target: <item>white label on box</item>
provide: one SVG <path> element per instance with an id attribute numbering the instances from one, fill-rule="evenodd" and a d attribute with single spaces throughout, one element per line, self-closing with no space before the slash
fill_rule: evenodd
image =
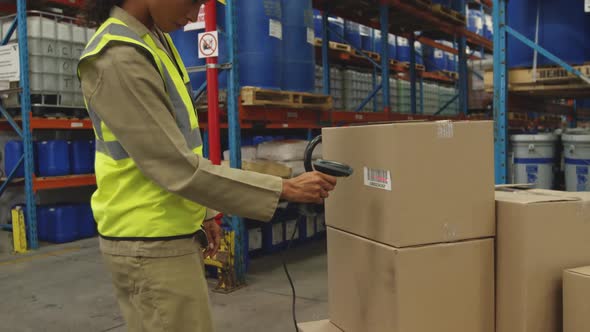
<path id="1" fill-rule="evenodd" d="M 386 170 L 369 168 L 364 166 L 364 185 L 371 187 L 381 189 L 389 191 L 392 191 L 391 171 Z"/>
<path id="2" fill-rule="evenodd" d="M 283 39 L 282 27 L 282 23 L 280 21 L 272 19 L 269 19 L 269 36 L 274 37 L 281 40 Z"/>
<path id="3" fill-rule="evenodd" d="M 434 57 L 438 59 L 442 59 L 444 55 L 442 50 L 437 49 L 437 50 L 434 51 Z"/>
<path id="4" fill-rule="evenodd" d="M 453 124 L 451 121 L 447 120 L 442 120 L 444 121 L 437 121 L 437 137 L 445 139 L 446 138 L 452 138 L 454 135 Z"/>
<path id="5" fill-rule="evenodd" d="M 273 245 L 277 245 L 283 242 L 284 242 L 284 232 L 283 223 L 272 224 L 272 234 L 273 238 L 272 239 L 272 243 Z"/>
<path id="6" fill-rule="evenodd" d="M 8 81 L 12 82 L 20 80 L 20 66 L 19 51 L 18 44 L 10 44 L 12 45 L 0 46 L 0 80 L 4 81 Z"/>
<path id="7" fill-rule="evenodd" d="M 307 28 L 307 42 L 312 45 L 314 45 L 315 41 L 315 33 L 313 29 L 311 28 Z"/>
<path id="8" fill-rule="evenodd" d="M 590 0 L 585 0 L 585 12 L 590 12 Z"/>
<path id="9" fill-rule="evenodd" d="M 248 231 L 249 241 L 249 251 L 254 251 L 262 248 L 262 229 L 260 228 L 253 228 Z"/>
<path id="10" fill-rule="evenodd" d="M 288 241 L 292 239 L 298 239 L 299 237 L 299 231 L 298 227 L 296 230 L 297 222 L 297 220 L 293 220 L 286 222 L 286 240 Z M 295 233 L 294 238 L 293 235 L 294 231 Z"/>

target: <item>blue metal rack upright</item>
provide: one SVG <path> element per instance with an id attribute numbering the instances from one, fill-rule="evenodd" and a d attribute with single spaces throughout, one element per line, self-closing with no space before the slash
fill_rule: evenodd
<path id="1" fill-rule="evenodd" d="M 33 184 L 34 174 L 33 141 L 30 121 L 31 107 L 30 85 L 29 78 L 29 61 L 27 23 L 27 0 L 17 0 L 17 14 L 7 33 L 2 40 L 2 46 L 6 45 L 15 31 L 15 29 L 18 33 L 19 58 L 20 64 L 20 86 L 21 118 L 22 128 L 17 123 L 3 107 L 0 107 L 0 111 L 17 134 L 22 138 L 24 147 L 24 154 L 12 171 L 5 170 L 10 173 L 7 178 L 0 187 L 0 195 L 4 192 L 9 184 L 15 177 L 16 171 L 21 164 L 24 163 L 25 182 L 24 182 L 26 205 L 25 212 L 28 248 L 35 249 L 39 247 L 37 235 L 37 224 L 35 198 Z"/>
<path id="2" fill-rule="evenodd" d="M 240 86 L 239 85 L 239 68 L 236 59 L 237 30 L 236 21 L 236 9 L 234 0 L 226 0 L 226 20 L 228 60 L 231 65 L 228 75 L 227 102 L 228 120 L 228 127 L 230 158 L 230 166 L 233 168 L 241 169 L 241 131 L 239 117 L 238 99 Z M 235 234 L 235 241 L 234 250 L 235 258 L 234 262 L 235 270 L 235 277 L 238 284 L 245 284 L 246 272 L 246 261 L 245 256 L 249 254 L 244 248 L 244 244 L 247 236 L 245 227 L 242 219 L 237 216 L 232 216 L 230 222 L 231 227 Z"/>
<path id="3" fill-rule="evenodd" d="M 493 0 L 493 6 L 492 11 L 493 15 L 494 35 L 494 102 L 495 138 L 495 175 L 497 184 L 507 184 L 507 168 L 508 160 L 507 156 L 508 142 L 508 84 L 507 41 L 507 34 L 528 46 L 546 58 L 563 68 L 571 74 L 578 77 L 585 82 L 590 84 L 590 79 L 579 71 L 556 56 L 541 46 L 507 25 L 507 0 Z"/>

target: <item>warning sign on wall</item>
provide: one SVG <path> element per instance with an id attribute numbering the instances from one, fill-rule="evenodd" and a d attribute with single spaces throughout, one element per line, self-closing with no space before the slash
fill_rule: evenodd
<path id="1" fill-rule="evenodd" d="M 203 58 L 216 57 L 219 55 L 218 32 L 216 31 L 212 31 L 208 32 L 200 33 L 198 37 L 199 53 L 199 58 Z"/>

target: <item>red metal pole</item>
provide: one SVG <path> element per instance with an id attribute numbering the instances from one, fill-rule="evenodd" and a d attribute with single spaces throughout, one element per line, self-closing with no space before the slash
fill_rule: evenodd
<path id="1" fill-rule="evenodd" d="M 220 138 L 219 107 L 218 100 L 219 96 L 218 85 L 218 70 L 217 66 L 218 62 L 218 57 L 212 57 L 206 59 L 207 67 L 208 111 L 208 124 L 209 146 L 209 158 L 214 165 L 221 165 L 221 145 Z M 205 29 L 207 32 L 217 30 L 216 13 L 216 0 L 210 0 L 206 3 L 205 10 Z"/>

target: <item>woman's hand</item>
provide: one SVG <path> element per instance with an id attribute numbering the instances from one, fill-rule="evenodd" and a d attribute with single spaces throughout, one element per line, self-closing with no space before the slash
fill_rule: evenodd
<path id="1" fill-rule="evenodd" d="M 283 181 L 283 190 L 281 194 L 281 199 L 297 203 L 311 203 L 322 204 L 324 199 L 329 197 L 329 192 L 334 190 L 338 180 L 334 177 L 316 171 L 305 173 L 295 178 L 286 180 Z"/>

